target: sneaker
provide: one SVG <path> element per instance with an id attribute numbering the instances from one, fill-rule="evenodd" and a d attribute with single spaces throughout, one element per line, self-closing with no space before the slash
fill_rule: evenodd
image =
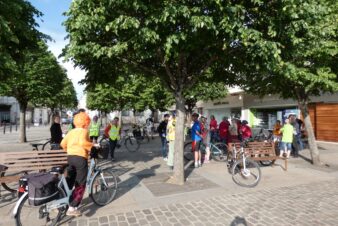
<path id="1" fill-rule="evenodd" d="M 194 164 L 195 168 L 198 168 L 199 166 L 199 164 L 197 162 Z"/>
<path id="2" fill-rule="evenodd" d="M 165 161 L 168 161 L 168 158 L 166 157 L 162 159 Z"/>
<path id="3" fill-rule="evenodd" d="M 206 163 L 207 164 L 211 162 L 208 160 L 206 160 L 202 163 Z"/>
<path id="4" fill-rule="evenodd" d="M 72 209 L 74 210 L 68 209 L 68 211 L 66 213 L 67 216 L 79 217 L 83 215 L 82 214 L 78 209 Z"/>
<path id="5" fill-rule="evenodd" d="M 202 165 L 202 164 L 199 160 L 198 164 L 200 168 Z"/>

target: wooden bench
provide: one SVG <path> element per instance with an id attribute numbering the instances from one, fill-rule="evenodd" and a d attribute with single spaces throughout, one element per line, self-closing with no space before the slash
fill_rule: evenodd
<path id="1" fill-rule="evenodd" d="M 276 155 L 275 146 L 276 145 L 272 142 L 248 142 L 248 146 L 244 148 L 245 154 L 246 156 L 255 161 L 272 161 L 273 166 L 275 162 L 275 161 L 279 159 L 284 160 L 284 170 L 287 171 L 287 158 L 282 158 Z M 229 143 L 229 150 L 232 151 L 232 147 L 235 145 L 236 149 L 240 151 L 240 143 Z"/>
<path id="2" fill-rule="evenodd" d="M 19 178 L 26 172 L 28 173 L 31 172 L 51 169 L 53 166 L 57 166 L 67 164 L 67 153 L 63 150 L 56 150 L 50 151 L 33 151 L 11 152 L 6 152 L 0 153 L 0 164 L 8 167 L 6 171 L 0 172 L 1 174 L 5 173 L 4 176 L 0 177 L 0 183 L 4 183 L 8 184 L 11 183 L 18 182 Z"/>

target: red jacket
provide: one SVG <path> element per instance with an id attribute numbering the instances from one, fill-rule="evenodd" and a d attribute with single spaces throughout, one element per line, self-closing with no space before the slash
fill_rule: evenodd
<path id="1" fill-rule="evenodd" d="M 219 134 L 220 138 L 227 138 L 228 136 L 229 129 L 230 123 L 227 121 L 222 121 L 219 126 Z"/>
<path id="2" fill-rule="evenodd" d="M 241 127 L 242 139 L 246 139 L 251 138 L 252 134 L 251 128 L 247 125 L 242 125 Z"/>
<path id="3" fill-rule="evenodd" d="M 217 122 L 214 118 L 214 120 L 211 120 L 210 123 L 210 130 L 212 130 L 217 129 L 217 125 L 218 127 Z"/>

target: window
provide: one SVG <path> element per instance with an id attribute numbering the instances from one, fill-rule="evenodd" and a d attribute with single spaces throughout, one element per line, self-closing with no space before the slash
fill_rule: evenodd
<path id="1" fill-rule="evenodd" d="M 121 116 L 127 117 L 125 116 L 130 116 L 130 111 L 126 110 L 123 110 L 121 114 L 123 115 Z"/>

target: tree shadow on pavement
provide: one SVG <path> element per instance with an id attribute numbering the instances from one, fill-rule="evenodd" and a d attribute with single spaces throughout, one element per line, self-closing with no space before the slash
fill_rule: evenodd
<path id="1" fill-rule="evenodd" d="M 236 216 L 234 220 L 230 223 L 230 226 L 247 226 L 247 223 L 244 217 L 242 217 Z"/>

